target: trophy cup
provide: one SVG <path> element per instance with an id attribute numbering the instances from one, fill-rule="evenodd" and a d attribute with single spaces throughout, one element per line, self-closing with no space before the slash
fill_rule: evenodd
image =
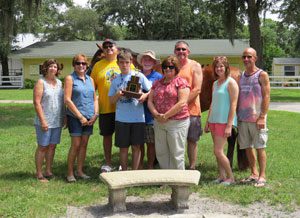
<path id="1" fill-rule="evenodd" d="M 142 93 L 140 92 L 141 86 L 141 84 L 139 82 L 139 77 L 137 76 L 133 76 L 132 74 L 130 82 L 128 80 L 127 86 L 125 90 L 123 90 L 124 96 L 128 98 L 137 98 L 137 99 L 141 97 Z"/>

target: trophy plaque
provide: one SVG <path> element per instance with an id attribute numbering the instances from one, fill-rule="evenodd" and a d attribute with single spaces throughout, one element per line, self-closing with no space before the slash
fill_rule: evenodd
<path id="1" fill-rule="evenodd" d="M 140 98 L 142 94 L 140 91 L 141 87 L 141 84 L 139 82 L 139 77 L 135 76 L 132 75 L 130 81 L 128 81 L 127 86 L 125 90 L 123 90 L 124 96 L 128 98 Z"/>

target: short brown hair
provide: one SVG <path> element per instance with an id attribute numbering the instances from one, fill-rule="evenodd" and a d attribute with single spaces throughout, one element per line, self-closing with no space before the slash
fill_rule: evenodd
<path id="1" fill-rule="evenodd" d="M 74 67 L 76 62 L 77 62 L 80 57 L 84 59 L 84 60 L 87 64 L 87 69 L 89 66 L 88 59 L 86 55 L 79 53 L 80 54 L 76 54 L 73 58 L 72 62 L 72 66 Z"/>
<path id="2" fill-rule="evenodd" d="M 119 54 L 117 56 L 117 61 L 119 61 L 121 59 L 128 60 L 132 61 L 133 58 L 131 52 L 127 49 L 123 49 L 125 50 L 120 50 Z"/>
<path id="3" fill-rule="evenodd" d="M 45 63 L 42 64 L 41 71 L 43 76 L 45 77 L 47 75 L 49 66 L 53 64 L 56 64 L 57 66 L 57 73 L 55 75 L 57 78 L 58 76 L 61 72 L 61 71 L 63 68 L 63 64 L 60 64 L 56 61 L 58 60 L 53 59 L 49 59 L 43 62 Z"/>
<path id="4" fill-rule="evenodd" d="M 229 61 L 228 63 L 227 57 L 223 56 L 217 56 L 219 57 L 214 57 L 214 60 L 212 64 L 212 68 L 213 68 L 212 70 L 215 77 L 216 78 L 218 78 L 218 76 L 215 71 L 215 68 L 218 63 L 220 63 L 224 65 L 225 67 L 225 78 L 227 78 L 230 74 Z"/>
<path id="5" fill-rule="evenodd" d="M 165 66 L 169 66 L 171 64 L 175 66 L 175 68 L 176 76 L 179 72 L 179 67 L 180 67 L 178 58 L 176 57 L 177 56 L 171 55 L 169 56 L 165 59 L 162 61 L 162 70 Z"/>

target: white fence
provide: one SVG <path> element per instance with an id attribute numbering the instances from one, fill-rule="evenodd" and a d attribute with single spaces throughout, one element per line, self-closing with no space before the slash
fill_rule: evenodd
<path id="1" fill-rule="evenodd" d="M 0 76 L 0 88 L 23 88 L 24 86 L 24 82 L 23 73 L 22 75 L 16 76 Z"/>
<path id="2" fill-rule="evenodd" d="M 278 89 L 300 89 L 300 76 L 270 76 L 269 75 L 271 88 Z"/>

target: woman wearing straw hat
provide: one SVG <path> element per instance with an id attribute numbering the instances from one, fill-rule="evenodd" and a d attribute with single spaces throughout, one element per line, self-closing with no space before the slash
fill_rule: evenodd
<path id="1" fill-rule="evenodd" d="M 147 103 L 148 102 L 144 102 L 145 124 L 146 122 L 145 129 L 145 142 L 147 145 L 147 168 L 149 169 L 153 169 L 154 165 L 155 157 L 155 150 L 154 133 L 153 122 L 154 120 L 152 115 L 148 108 Z M 137 56 L 137 60 L 138 64 L 142 67 L 142 72 L 147 78 L 151 83 L 162 78 L 162 75 L 158 72 L 154 70 L 154 67 L 158 65 L 161 61 L 155 57 L 155 52 L 151 50 L 149 50 L 142 53 L 141 53 Z M 141 154 L 140 169 L 143 168 L 144 150 L 144 146 L 141 146 Z"/>

